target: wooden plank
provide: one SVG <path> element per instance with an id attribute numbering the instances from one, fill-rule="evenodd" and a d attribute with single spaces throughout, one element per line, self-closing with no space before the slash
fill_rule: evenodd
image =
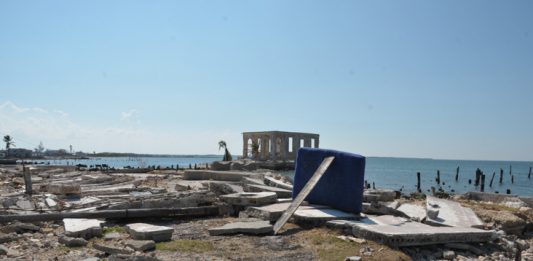
<path id="1" fill-rule="evenodd" d="M 274 226 L 274 234 L 277 234 L 279 231 L 285 224 L 294 213 L 304 200 L 309 194 L 315 186 L 326 171 L 333 161 L 335 157 L 332 156 L 324 158 L 324 159 L 311 178 L 293 201 L 289 207 L 282 215 L 277 221 Z"/>

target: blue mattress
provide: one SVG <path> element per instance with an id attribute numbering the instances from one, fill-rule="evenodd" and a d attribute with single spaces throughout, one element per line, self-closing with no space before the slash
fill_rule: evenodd
<path id="1" fill-rule="evenodd" d="M 339 210 L 354 213 L 360 213 L 362 210 L 365 164 L 366 160 L 363 156 L 350 153 L 332 150 L 309 148 L 299 148 L 297 156 L 293 192 L 293 198 L 295 198 L 315 172 L 325 157 L 332 156 L 336 157 L 328 169 L 305 200 L 312 204 L 326 205 Z"/>

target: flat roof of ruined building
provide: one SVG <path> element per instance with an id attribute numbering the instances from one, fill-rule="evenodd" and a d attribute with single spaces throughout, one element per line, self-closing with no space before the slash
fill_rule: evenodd
<path id="1" fill-rule="evenodd" d="M 318 136 L 319 134 L 314 133 L 296 132 L 280 131 L 274 130 L 276 131 L 263 131 L 247 132 L 243 132 L 243 134 L 270 134 L 274 133 L 285 134 L 310 135 L 314 135 Z"/>

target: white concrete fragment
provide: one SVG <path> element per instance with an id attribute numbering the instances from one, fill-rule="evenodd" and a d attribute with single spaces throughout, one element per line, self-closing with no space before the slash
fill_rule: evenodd
<path id="1" fill-rule="evenodd" d="M 437 217 L 435 218 L 428 216 L 425 223 L 428 224 L 438 226 L 465 227 L 470 227 L 483 228 L 484 224 L 477 216 L 472 209 L 463 207 L 457 202 L 452 201 L 438 198 L 427 195 L 426 202 L 428 214 L 430 210 L 432 211 L 438 211 Z"/>
<path id="2" fill-rule="evenodd" d="M 413 222 L 403 218 L 391 216 L 371 216 L 358 222 L 356 221 L 351 222 L 353 234 L 358 237 L 364 238 L 368 240 L 374 240 L 394 247 L 442 244 L 457 242 L 486 242 L 491 240 L 495 231 L 487 231 L 479 229 L 467 227 L 436 227 L 417 222 Z"/>
<path id="3" fill-rule="evenodd" d="M 166 241 L 170 241 L 174 230 L 172 227 L 160 226 L 153 225 L 144 223 L 134 223 L 126 225 L 126 229 L 133 238 L 137 240 L 152 240 L 156 242 Z"/>
<path id="4" fill-rule="evenodd" d="M 408 203 L 404 203 L 397 208 L 397 210 L 406 216 L 415 221 L 422 221 L 426 216 L 426 210 L 421 206 L 420 206 L 413 204 Z"/>
<path id="5" fill-rule="evenodd" d="M 245 185 L 243 189 L 247 192 L 274 192 L 277 194 L 278 198 L 291 198 L 292 196 L 292 190 L 288 190 L 286 189 L 268 186 L 262 185 Z"/>
<path id="6" fill-rule="evenodd" d="M 223 226 L 214 228 L 210 228 L 208 231 L 211 236 L 233 234 L 252 234 L 256 235 L 269 234 L 273 232 L 273 227 L 269 221 L 249 221 L 247 222 L 239 222 L 229 223 Z"/>
<path id="7" fill-rule="evenodd" d="M 293 189 L 293 185 L 289 184 L 286 183 L 280 180 L 278 180 L 273 177 L 265 176 L 264 179 L 264 183 L 269 186 L 276 187 L 292 191 Z"/>
<path id="8" fill-rule="evenodd" d="M 50 193 L 60 195 L 68 195 L 66 194 L 75 195 L 80 195 L 81 193 L 81 189 L 80 184 L 72 183 L 53 183 L 48 185 L 47 190 Z"/>
<path id="9" fill-rule="evenodd" d="M 322 206 L 302 206 L 297 209 L 293 216 L 296 222 L 303 225 L 307 225 L 316 226 L 331 220 L 340 220 L 344 219 L 347 220 L 351 220 L 360 218 L 360 216 L 353 214 L 334 209 L 332 209 Z"/>
<path id="10" fill-rule="evenodd" d="M 95 219 L 75 219 L 67 218 L 63 220 L 65 231 L 65 235 L 71 237 L 81 237 L 87 239 L 94 237 L 98 237 L 102 235 L 102 231 L 101 224 L 105 222 Z"/>

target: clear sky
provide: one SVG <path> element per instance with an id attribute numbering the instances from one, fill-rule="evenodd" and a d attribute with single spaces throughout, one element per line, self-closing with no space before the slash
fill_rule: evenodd
<path id="1" fill-rule="evenodd" d="M 4 1 L 0 2 L 0 135 L 12 134 L 18 147 L 35 148 L 41 140 L 47 148 L 67 148 L 72 143 L 74 150 L 185 154 L 218 153 L 217 141 L 225 139 L 233 155 L 242 153 L 242 131 L 279 130 L 320 133 L 321 147 L 348 151 L 368 156 L 388 156 L 463 159 L 533 160 L 533 1 L 188 1 Z"/>

